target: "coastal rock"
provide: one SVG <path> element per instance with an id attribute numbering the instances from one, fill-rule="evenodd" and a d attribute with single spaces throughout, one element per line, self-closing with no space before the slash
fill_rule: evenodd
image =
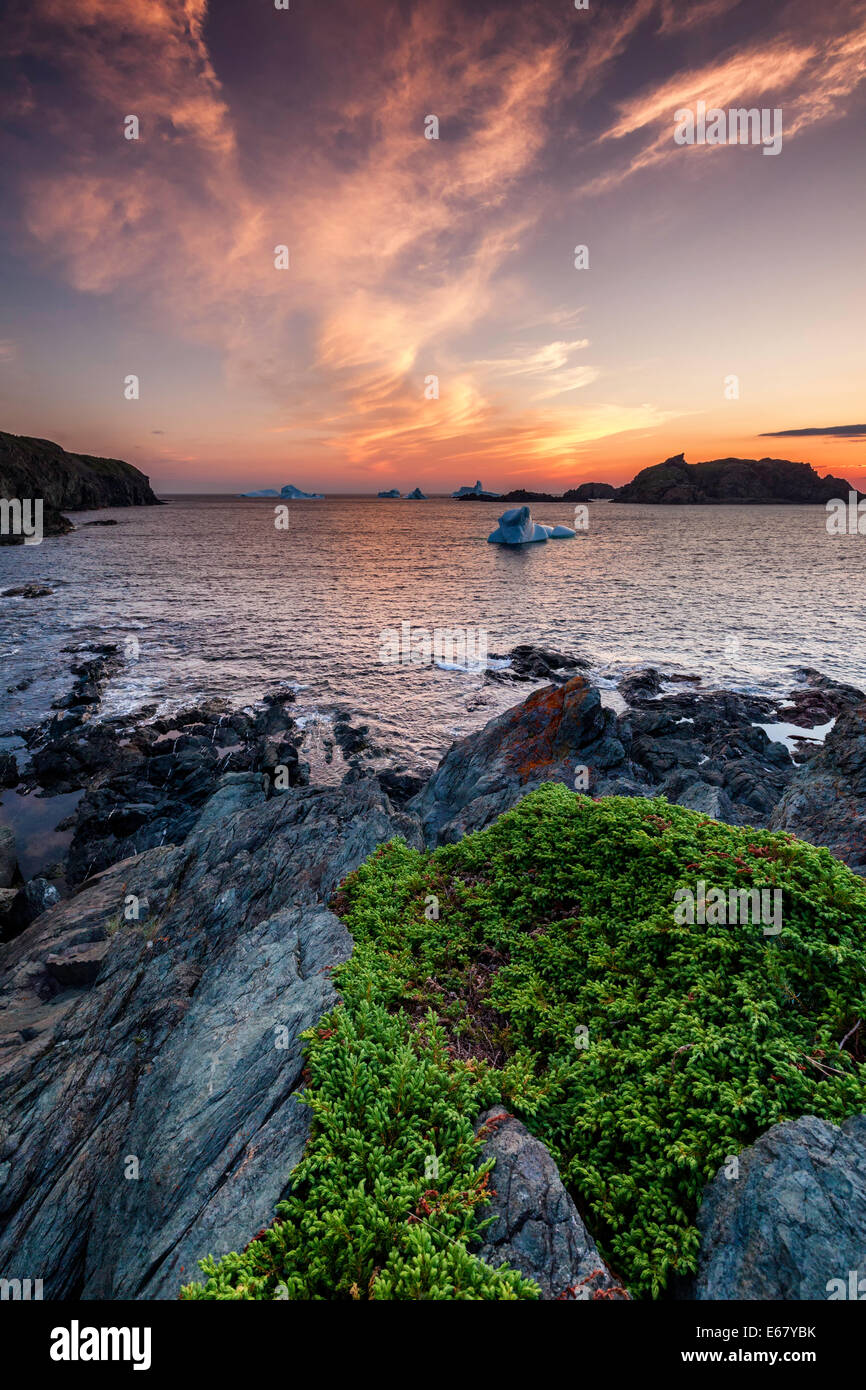
<path id="1" fill-rule="evenodd" d="M 16 837 L 12 829 L 4 825 L 0 825 L 0 889 L 8 889 L 13 883 L 17 870 L 17 860 Z"/>
<path id="2" fill-rule="evenodd" d="M 19 776 L 16 755 L 4 750 L 0 755 L 0 788 L 12 788 L 18 784 Z"/>
<path id="3" fill-rule="evenodd" d="M 417 820 L 394 810 L 374 781 L 347 788 L 297 791 L 215 820 L 206 816 L 181 847 L 155 849 L 112 868 L 45 914 L 3 950 L 0 1024 L 5 1076 L 4 1124 L 0 1128 L 0 1161 L 8 1174 L 0 1189 L 0 1267 L 9 1278 L 38 1268 L 48 1298 L 176 1298 L 180 1284 L 195 1276 L 199 1256 L 241 1248 L 270 1219 L 306 1143 L 310 1112 L 296 1100 L 303 1067 L 301 1034 L 337 1001 L 329 971 L 348 957 L 352 940 L 326 904 L 342 878 L 384 841 L 398 834 L 420 846 Z M 140 916 L 126 919 L 132 903 Z"/>
<path id="4" fill-rule="evenodd" d="M 770 817 L 770 828 L 787 831 L 814 844 L 824 846 L 858 873 L 866 875 L 866 700 L 843 712 L 827 736 L 823 746 L 794 775 Z"/>
<path id="5" fill-rule="evenodd" d="M 628 776 L 624 747 L 615 736 L 616 720 L 612 712 L 602 708 L 599 692 L 580 676 L 574 676 L 564 684 L 538 690 L 520 705 L 508 710 L 478 731 L 452 745 L 424 789 L 409 806 L 420 816 L 428 844 L 450 842 L 471 831 L 484 827 L 533 788 L 545 781 L 558 781 L 574 786 L 576 764 L 588 766 L 593 794 L 604 794 L 608 775 Z"/>
<path id="6" fill-rule="evenodd" d="M 499 669 L 493 668 L 487 671 L 485 677 L 487 682 L 501 683 L 515 681 L 544 680 L 553 682 L 567 680 L 575 671 L 589 669 L 590 662 L 584 658 L 559 652 L 532 644 L 519 644 L 512 649 L 509 655 L 510 666 Z M 494 656 L 493 660 L 504 660 Z"/>
<path id="7" fill-rule="evenodd" d="M 685 1296 L 700 1301 L 725 1300 L 821 1300 L 850 1297 L 849 1271 L 857 1271 L 857 1279 L 864 1278 L 864 1232 L 866 1228 L 866 1115 L 858 1115 L 837 1126 L 811 1116 L 774 1126 L 739 1155 L 738 1177 L 727 1178 L 723 1167 L 705 1191 L 697 1221 L 701 1239 L 696 1277 L 684 1289 Z"/>
<path id="8" fill-rule="evenodd" d="M 615 487 L 608 483 L 589 482 L 581 484 L 576 488 L 567 490 L 563 495 L 562 501 L 585 502 L 599 500 L 608 500 L 612 499 L 616 491 Z"/>
<path id="9" fill-rule="evenodd" d="M 33 583 L 25 585 L 11 588 L 2 591 L 2 597 L 13 597 L 38 598 L 51 595 L 53 591 L 48 586 Z"/>
<path id="10" fill-rule="evenodd" d="M 612 500 L 617 503 L 670 504 L 698 504 L 825 503 L 836 498 L 847 499 L 852 489 L 848 481 L 828 475 L 821 478 L 810 464 L 766 457 L 759 460 L 732 457 L 688 464 L 681 454 L 640 471 L 632 481 L 616 491 Z"/>
<path id="11" fill-rule="evenodd" d="M 478 1256 L 492 1266 L 507 1264 L 538 1284 L 543 1300 L 628 1299 L 628 1294 L 612 1277 L 562 1183 L 556 1164 L 546 1147 L 500 1105 L 479 1116 L 475 1131 L 484 1142 L 479 1155 L 479 1164 L 493 1158 L 496 1164 L 490 1175 L 490 1204 L 480 1212 L 481 1219 L 495 1218 L 486 1229 Z"/>
<path id="12" fill-rule="evenodd" d="M 69 510 L 87 510 L 108 507 L 159 504 L 159 500 L 151 489 L 147 477 L 133 466 L 120 460 L 69 453 L 51 441 L 0 432 L 0 497 L 43 498 L 46 514 Z M 63 517 L 66 530 L 72 530 L 71 524 Z"/>

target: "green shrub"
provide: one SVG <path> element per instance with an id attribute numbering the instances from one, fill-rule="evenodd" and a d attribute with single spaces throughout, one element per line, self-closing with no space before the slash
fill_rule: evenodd
<path id="1" fill-rule="evenodd" d="M 836 1122 L 866 1106 L 866 1067 L 839 1043 L 866 1011 L 866 884 L 829 854 L 784 835 L 728 826 L 660 800 L 612 798 L 595 802 L 548 783 L 485 831 L 425 856 L 396 841 L 381 848 L 347 880 L 334 905 L 353 933 L 355 952 L 337 976 L 343 1002 L 310 1036 L 307 1099 L 314 1112 L 313 1136 L 277 1224 L 241 1254 L 202 1263 L 208 1282 L 184 1290 L 187 1297 L 275 1297 L 288 1297 L 500 1298 L 536 1296 L 536 1288 L 509 1271 L 489 1269 L 471 1255 L 486 1178 L 474 1168 L 472 1120 L 482 1107 L 500 1099 L 548 1145 L 605 1258 L 635 1296 L 658 1296 L 673 1275 L 693 1270 L 697 1246 L 695 1217 L 702 1187 L 722 1163 L 775 1123 L 810 1113 Z M 688 925 L 676 921 L 674 893 L 702 881 L 719 888 L 765 887 L 782 890 L 782 934 L 766 937 L 760 925 Z M 424 1159 L 438 1155 L 440 1179 L 425 1197 Z"/>

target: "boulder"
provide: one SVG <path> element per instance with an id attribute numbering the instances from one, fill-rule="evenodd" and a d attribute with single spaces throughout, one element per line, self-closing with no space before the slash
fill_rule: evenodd
<path id="1" fill-rule="evenodd" d="M 490 1204 L 478 1213 L 481 1220 L 493 1219 L 484 1234 L 478 1257 L 495 1267 L 506 1264 L 538 1283 L 544 1300 L 628 1299 L 628 1295 L 609 1272 L 563 1184 L 554 1161 L 547 1148 L 500 1105 L 480 1116 L 475 1131 L 484 1142 L 479 1155 L 479 1164 L 493 1158 L 496 1163 L 490 1175 Z"/>
<path id="2" fill-rule="evenodd" d="M 738 1177 L 726 1177 L 724 1166 L 706 1189 L 697 1221 L 701 1237 L 697 1274 L 682 1292 L 695 1300 L 822 1300 L 850 1297 L 849 1274 L 856 1270 L 858 1279 L 866 1278 L 866 1114 L 848 1120 L 839 1127 L 811 1116 L 774 1126 L 738 1156 Z M 866 1297 L 866 1282 L 855 1297 Z"/>
<path id="3" fill-rule="evenodd" d="M 420 815 L 428 844 L 451 842 L 490 823 L 532 789 L 546 781 L 561 781 L 574 788 L 577 765 L 589 768 L 589 791 L 604 795 L 610 778 L 630 775 L 622 743 L 615 737 L 616 719 L 612 712 L 602 707 L 599 692 L 581 676 L 574 676 L 563 684 L 538 689 L 521 704 L 507 710 L 480 730 L 453 744 L 420 795 L 408 805 Z"/>

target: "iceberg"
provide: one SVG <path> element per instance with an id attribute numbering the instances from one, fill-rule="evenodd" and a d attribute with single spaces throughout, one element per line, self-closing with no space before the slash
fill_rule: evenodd
<path id="1" fill-rule="evenodd" d="M 548 529 L 532 520 L 529 506 L 524 505 L 504 511 L 499 520 L 499 525 L 488 537 L 488 543 L 512 545 L 519 545 L 537 542 L 546 542 L 548 538 Z"/>
<path id="2" fill-rule="evenodd" d="M 281 497 L 291 500 L 324 500 L 324 494 L 314 493 L 307 493 L 290 484 L 283 486 L 280 492 Z"/>
<path id="3" fill-rule="evenodd" d="M 451 494 L 453 498 L 457 499 L 470 498 L 470 497 L 493 500 L 497 499 L 501 494 L 484 491 L 481 481 L 478 479 L 473 487 L 463 486 Z"/>
<path id="4" fill-rule="evenodd" d="M 407 494 L 407 500 L 428 500 L 418 486 L 411 493 Z"/>
<path id="5" fill-rule="evenodd" d="M 279 492 L 274 489 L 265 489 L 247 492 L 239 495 L 243 498 L 280 498 L 290 500 L 324 500 L 324 494 L 304 492 L 293 485 L 287 484 Z"/>
<path id="6" fill-rule="evenodd" d="M 377 497 L 381 499 L 384 498 L 400 498 L 401 494 L 397 488 L 386 491 L 382 491 L 378 492 Z"/>
<path id="7" fill-rule="evenodd" d="M 517 545 L 546 541 L 551 538 L 573 538 L 576 533 L 570 528 L 560 525 L 553 526 L 532 521 L 529 505 L 509 509 L 499 517 L 499 525 L 488 537 L 488 543 L 498 544 Z"/>

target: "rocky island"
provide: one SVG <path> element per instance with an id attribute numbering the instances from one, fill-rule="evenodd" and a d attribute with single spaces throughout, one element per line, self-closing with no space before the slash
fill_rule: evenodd
<path id="1" fill-rule="evenodd" d="M 855 491 L 847 481 L 828 475 L 821 478 L 810 464 L 770 458 L 755 459 L 726 458 L 688 464 L 682 453 L 639 472 L 631 482 L 615 491 L 612 500 L 618 503 L 671 504 L 824 504 L 835 498 L 848 498 L 849 492 Z"/>

